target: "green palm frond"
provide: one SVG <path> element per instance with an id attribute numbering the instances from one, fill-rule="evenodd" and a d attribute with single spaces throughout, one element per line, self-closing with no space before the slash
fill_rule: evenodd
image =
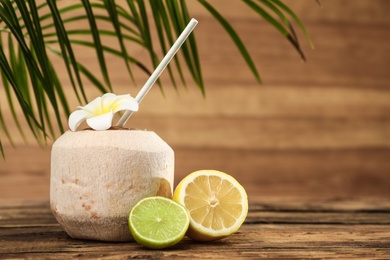
<path id="1" fill-rule="evenodd" d="M 68 98 L 58 77 L 59 72 L 50 57 L 58 57 L 62 62 L 75 96 L 81 104 L 88 101 L 84 85 L 92 85 L 102 93 L 113 92 L 109 70 L 108 55 L 119 57 L 127 69 L 130 79 L 134 80 L 133 69 L 137 68 L 150 75 L 168 49 L 191 19 L 186 0 L 88 0 L 74 1 L 38 0 L 0 0 L 0 70 L 1 82 L 0 95 L 4 95 L 6 102 L 0 104 L 0 133 L 13 144 L 13 139 L 5 121 L 2 106 L 8 106 L 10 114 L 23 139 L 25 134 L 22 124 L 26 122 L 29 130 L 39 142 L 45 142 L 47 137 L 55 137 L 56 131 L 63 132 L 65 127 L 62 122 L 71 112 L 68 105 Z M 303 24 L 292 10 L 280 0 L 243 0 L 242 4 L 247 5 L 255 13 L 266 21 L 290 41 L 301 57 L 305 58 L 290 20 L 294 21 L 305 36 L 308 42 L 312 47 L 312 42 Z M 177 88 L 179 82 L 186 87 L 185 70 L 189 73 L 203 95 L 205 91 L 195 34 L 192 33 L 182 47 L 180 53 L 182 59 L 175 57 L 167 69 L 172 85 Z M 197 0 L 222 26 L 235 44 L 256 79 L 261 82 L 260 75 L 249 53 L 239 35 L 223 14 L 223 10 L 219 10 L 206 0 Z M 89 70 L 77 56 L 74 49 L 79 47 L 94 49 L 99 72 Z M 148 67 L 136 57 L 128 46 L 140 46 L 148 52 L 152 67 Z M 116 48 L 106 43 L 106 39 L 117 41 Z M 0 135 L 0 152 L 4 157 L 4 152 Z M 19 109 L 23 115 L 23 120 L 17 117 Z M 159 48 L 163 53 L 156 53 Z M 161 83 L 157 82 L 162 92 Z"/>

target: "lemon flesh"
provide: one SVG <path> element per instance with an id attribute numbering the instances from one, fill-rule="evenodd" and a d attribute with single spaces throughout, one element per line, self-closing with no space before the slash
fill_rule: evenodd
<path id="1" fill-rule="evenodd" d="M 173 199 L 186 207 L 190 215 L 190 226 L 187 232 L 187 236 L 194 240 L 203 241 L 210 241 L 220 239 L 230 235 L 237 231 L 245 220 L 248 212 L 248 201 L 245 189 L 231 176 L 223 172 L 212 170 L 201 170 L 190 174 L 179 183 L 174 192 Z"/>
<path id="2" fill-rule="evenodd" d="M 139 244 L 152 249 L 160 249 L 175 245 L 177 243 L 184 237 L 189 225 L 189 215 L 187 211 L 183 206 L 168 198 L 156 196 L 157 197 L 148 197 L 141 200 L 131 209 L 128 220 L 129 228 L 133 237 Z"/>

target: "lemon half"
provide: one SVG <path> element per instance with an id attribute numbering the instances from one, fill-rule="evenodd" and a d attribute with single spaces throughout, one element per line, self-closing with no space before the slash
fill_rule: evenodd
<path id="1" fill-rule="evenodd" d="M 210 241 L 220 239 L 229 236 L 238 230 L 245 220 L 248 212 L 248 200 L 246 190 L 231 176 L 222 172 L 214 170 L 202 170 L 191 173 L 187 176 L 179 183 L 174 192 L 173 200 L 185 206 L 190 215 L 190 225 L 186 235 L 194 240 L 201 241 Z"/>

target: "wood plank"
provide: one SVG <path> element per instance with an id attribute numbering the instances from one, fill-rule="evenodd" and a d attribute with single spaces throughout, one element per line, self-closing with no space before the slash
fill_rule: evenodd
<path id="1" fill-rule="evenodd" d="M 206 147 L 210 148 L 215 147 L 224 148 L 249 149 L 333 149 L 372 147 L 385 148 L 390 146 L 390 137 L 387 129 L 390 129 L 390 120 L 387 116 L 363 120 L 358 118 L 337 118 L 333 119 L 319 118 L 293 118 L 289 119 L 279 118 L 231 117 L 214 117 L 160 116 L 141 116 L 134 116 L 128 126 L 140 129 L 148 129 L 156 132 L 167 142 L 172 146 L 190 146 L 196 148 Z"/>
<path id="2" fill-rule="evenodd" d="M 43 149 L 36 145 L 28 146 L 21 145 L 16 148 L 9 146 L 5 146 L 6 160 L 0 160 L 0 198 L 4 199 L 7 198 L 36 198 L 47 199 L 49 195 L 50 167 L 50 147 Z"/>
<path id="3" fill-rule="evenodd" d="M 388 239 L 389 233 L 387 225 L 363 225 L 322 225 L 318 226 L 308 225 L 261 225 L 245 225 L 234 235 L 224 240 L 208 243 L 195 243 L 186 238 L 176 246 L 168 250 L 146 250 L 135 243 L 103 243 L 99 242 L 74 240 L 67 237 L 65 233 L 57 228 L 32 228 L 28 230 L 16 230 L 19 234 L 6 234 L 0 237 L 8 241 L 0 245 L 0 249 L 4 258 L 45 257 L 52 259 L 61 259 L 75 257 L 100 259 L 109 257 L 111 259 L 122 259 L 126 257 L 144 258 L 148 257 L 159 258 L 167 257 L 175 259 L 211 258 L 209 259 L 222 258 L 228 256 L 234 258 L 245 258 L 249 257 L 256 258 L 261 256 L 274 258 L 287 257 L 306 258 L 314 256 L 320 258 L 348 257 L 357 258 L 381 259 L 389 257 L 390 251 Z M 31 238 L 30 243 L 26 244 L 25 237 Z M 24 233 L 24 239 L 19 235 Z"/>
<path id="4" fill-rule="evenodd" d="M 320 19 L 308 22 L 308 27 L 316 47 L 314 51 L 310 49 L 304 39 L 301 39 L 302 45 L 307 57 L 307 63 L 301 62 L 299 56 L 289 43 L 272 27 L 260 20 L 241 16 L 241 17 L 229 19 L 239 33 L 247 47 L 264 80 L 264 86 L 299 86 L 309 88 L 318 86 L 325 87 L 341 86 L 351 88 L 372 88 L 387 89 L 390 75 L 386 72 L 390 62 L 386 55 L 390 48 L 386 43 L 390 39 L 390 35 L 385 22 L 381 24 L 373 23 L 359 23 L 353 20 L 342 23 L 333 22 L 329 23 Z M 225 86 L 234 85 L 245 86 L 258 84 L 228 36 L 217 22 L 208 15 L 198 17 L 199 25 L 195 32 L 198 44 L 204 79 L 208 91 L 212 91 L 213 86 Z M 112 76 L 114 87 L 126 86 L 133 95 L 137 94 L 137 89 L 131 88 L 133 84 L 126 72 L 126 68 L 121 60 L 109 55 L 109 70 Z M 78 56 L 91 70 L 98 71 L 98 65 L 93 58 L 94 51 L 86 49 L 80 49 Z M 145 74 L 135 68 L 136 87 L 141 87 L 147 78 Z M 148 64 L 148 54 L 144 51 L 135 49 L 133 53 L 136 57 Z M 170 87 L 168 75 L 164 73 L 160 79 Z M 193 83 L 187 71 L 185 75 L 189 86 L 193 87 Z M 60 79 L 66 79 L 65 73 Z"/>
<path id="5" fill-rule="evenodd" d="M 246 224 L 303 224 L 308 225 L 312 224 L 329 225 L 390 225 L 390 201 L 386 200 L 376 203 L 376 208 L 367 210 L 363 208 L 352 210 L 349 208 L 334 209 L 333 205 L 323 205 L 319 203 L 321 209 L 297 207 L 286 209 L 285 204 L 282 198 L 277 198 L 272 201 L 268 201 L 266 208 L 259 197 L 250 200 L 249 213 L 246 220 Z M 27 201 L 13 200 L 13 205 L 0 205 L 0 229 L 6 229 L 13 233 L 16 233 L 15 229 L 36 228 L 59 227 L 50 210 L 49 201 L 43 201 L 33 200 Z M 346 205 L 349 203 L 356 203 L 361 200 L 343 200 L 338 201 Z"/>
<path id="6" fill-rule="evenodd" d="M 249 87 L 250 94 L 236 87 L 216 88 L 204 99 L 199 95 L 184 94 L 178 97 L 173 90 L 167 92 L 168 98 L 164 99 L 157 89 L 150 91 L 150 97 L 142 105 L 142 110 L 134 115 L 128 125 L 133 127 L 152 129 L 164 136 L 169 136 L 169 141 L 175 143 L 181 142 L 180 145 L 190 145 L 193 140 L 192 136 L 200 136 L 195 139 L 202 144 L 214 145 L 215 137 L 226 137 L 230 142 L 220 140 L 218 145 L 231 145 L 233 140 L 238 145 L 250 146 L 254 143 L 254 148 L 265 145 L 278 147 L 282 143 L 289 146 L 300 145 L 299 142 L 312 140 L 320 147 L 325 141 L 327 145 L 342 144 L 346 142 L 359 146 L 369 138 L 374 142 L 365 144 L 370 146 L 376 143 L 382 145 L 388 144 L 389 140 L 386 129 L 389 129 L 390 91 L 366 90 L 360 90 L 337 88 L 324 89 L 318 88 L 307 90 L 303 88 L 293 88 L 289 87 L 272 89 L 255 86 Z M 12 136 L 16 144 L 24 143 L 9 115 L 5 117 L 10 131 L 16 133 Z M 33 137 L 28 137 L 27 142 L 31 144 L 37 144 Z M 186 125 L 190 129 L 183 129 Z M 262 140 L 252 140 L 257 138 Z"/>
<path id="7" fill-rule="evenodd" d="M 355 1 L 352 5 L 346 1 L 328 1 L 323 9 L 319 8 L 315 3 L 305 3 L 297 1 L 289 1 L 293 9 L 297 9 L 298 14 L 306 24 L 316 47 L 315 51 L 311 51 L 303 37 L 301 43 L 308 57 L 308 61 L 305 65 L 300 63 L 298 55 L 287 41 L 273 28 L 250 12 L 242 3 L 233 1 L 225 1 L 221 4 L 216 1 L 212 1 L 218 6 L 223 6 L 222 12 L 235 27 L 246 44 L 261 72 L 266 86 L 289 85 L 310 87 L 315 86 L 343 86 L 355 88 L 388 88 L 389 75 L 386 69 L 390 63 L 386 55 L 389 51 L 388 40 L 390 36 L 387 26 L 390 21 L 385 11 L 389 4 L 384 1 L 373 1 L 371 6 L 361 1 Z M 219 24 L 194 2 L 191 10 L 193 14 L 200 22 L 195 32 L 198 42 L 206 85 L 213 87 L 217 85 L 224 86 L 232 84 L 247 86 L 255 83 L 254 79 L 234 46 Z M 114 77 L 121 84 L 129 85 L 129 78 L 119 69 L 124 66 L 113 61 Z M 147 53 L 142 51 L 134 52 L 142 60 L 148 60 Z M 86 51 L 82 55 L 89 55 Z M 167 75 L 162 75 L 165 80 Z M 145 81 L 141 80 L 140 85 Z"/>
<path id="8" fill-rule="evenodd" d="M 307 23 L 316 44 L 316 51 L 308 51 L 308 63 L 300 64 L 298 56 L 288 43 L 270 26 L 251 16 L 246 15 L 240 4 L 233 1 L 226 1 L 226 15 L 237 28 L 263 73 L 265 84 L 259 87 L 250 73 L 244 68 L 245 64 L 232 44 L 226 44 L 229 36 L 221 35 L 222 30 L 216 21 L 197 7 L 192 11 L 203 21 L 196 31 L 207 88 L 207 99 L 203 100 L 199 92 L 194 88 L 193 83 L 189 83 L 190 93 L 182 91 L 180 97 L 175 96 L 169 83 L 167 87 L 167 101 L 163 98 L 156 88 L 144 102 L 139 116 L 184 116 L 188 118 L 206 115 L 218 117 L 232 116 L 278 118 L 287 117 L 285 124 L 289 124 L 291 118 L 309 119 L 335 118 L 340 119 L 359 118 L 379 120 L 388 120 L 389 110 L 389 96 L 388 85 L 390 75 L 387 71 L 389 60 L 386 56 L 390 49 L 387 43 L 390 36 L 387 26 L 390 20 L 384 11 L 388 5 L 385 1 L 374 1 L 369 6 L 362 1 L 355 1 L 353 5 L 343 1 L 329 1 L 322 10 L 313 3 L 309 4 L 290 2 Z M 110 67 L 113 71 L 113 83 L 117 92 L 126 93 L 130 91 L 135 94 L 138 89 L 132 89 L 130 81 L 125 72 L 125 66 L 115 59 L 110 57 Z M 79 57 L 86 60 L 86 66 L 93 70 L 97 64 L 92 58 L 94 54 L 93 50 L 83 51 Z M 135 49 L 135 55 L 141 59 L 147 59 L 147 53 Z M 375 133 L 388 125 L 379 125 L 377 129 L 366 129 Z M 71 93 L 71 107 L 79 105 Z M 143 84 L 146 75 L 141 75 L 137 85 Z M 5 106 L 6 121 L 11 125 L 9 115 Z M 89 91 L 91 100 L 98 94 L 93 91 Z M 16 144 L 23 141 L 16 135 Z M 1 102 L 5 101 L 5 96 L 0 94 Z M 343 6 L 349 6 L 348 14 Z M 161 80 L 167 81 L 166 73 Z M 34 138 L 28 135 L 29 143 Z M 11 127 L 12 133 L 16 127 Z"/>
<path id="9" fill-rule="evenodd" d="M 207 96 L 204 100 L 190 81 L 188 93 L 183 89 L 178 96 L 167 84 L 167 97 L 165 100 L 157 88 L 153 89 L 131 122 L 135 127 L 153 129 L 177 151 L 177 180 L 191 171 L 206 167 L 224 170 L 238 176 L 243 183 L 249 183 L 248 190 L 256 196 L 263 194 L 294 196 L 336 196 L 348 194 L 352 196 L 389 196 L 389 132 L 390 93 L 388 86 L 390 75 L 387 70 L 390 65 L 387 55 L 390 51 L 388 43 L 390 18 L 387 13 L 389 3 L 385 1 L 353 1 L 328 0 L 322 9 L 318 8 L 314 1 L 310 4 L 295 0 L 289 2 L 307 24 L 316 45 L 316 51 L 308 51 L 308 63 L 301 64 L 297 55 L 288 43 L 272 28 L 253 16 L 248 16 L 238 1 L 213 2 L 227 6 L 224 12 L 237 28 L 253 54 L 265 80 L 264 86 L 258 86 L 231 44 L 226 44 L 227 36 L 221 36 L 221 27 L 195 3 L 191 11 L 202 20 L 196 31 L 207 86 Z M 0 161 L 0 197 L 16 198 L 34 196 L 48 198 L 49 150 L 41 151 L 37 147 L 25 150 L 22 144 L 17 152 L 6 146 L 7 162 Z M 118 61 L 110 59 L 116 89 L 122 93 L 134 91 Z M 12 124 L 5 105 L 1 108 L 6 114 L 6 120 L 18 146 L 23 142 Z M 88 66 L 95 66 L 91 51 L 83 54 Z M 148 55 L 137 49 L 134 54 L 142 58 Z M 34 138 L 27 136 L 27 143 L 35 144 Z M 73 96 L 70 107 L 78 105 Z M 137 76 L 141 85 L 145 76 Z M 96 92 L 90 91 L 90 98 L 95 97 Z M 6 97 L 0 94 L 2 105 Z M 168 80 L 165 74 L 162 81 Z"/>
<path id="10" fill-rule="evenodd" d="M 317 1 L 293 0 L 284 0 L 283 2 L 285 3 L 295 12 L 301 17 L 304 22 L 309 23 L 314 20 L 320 20 L 326 22 L 349 22 L 353 21 L 360 24 L 370 23 L 375 24 L 388 24 L 390 23 L 387 11 L 390 6 L 389 2 L 386 0 L 371 0 L 369 5 L 363 0 L 356 0 L 351 2 L 350 0 L 334 0 L 320 1 L 321 5 L 318 5 Z M 224 16 L 230 18 L 243 18 L 244 13 L 246 18 L 257 18 L 258 16 L 252 12 L 248 12 L 248 7 L 240 2 L 232 0 L 226 0 L 222 2 L 218 0 L 210 0 L 209 2 L 222 10 Z M 200 15 L 204 15 L 205 12 L 203 7 L 196 2 L 188 3 L 191 8 L 191 13 L 196 16 Z"/>
<path id="11" fill-rule="evenodd" d="M 284 196 L 287 200 L 288 196 L 311 197 L 317 197 L 322 198 L 327 197 L 364 196 L 382 198 L 390 198 L 390 178 L 389 149 L 361 149 L 297 150 L 266 150 L 260 151 L 246 150 L 214 149 L 198 148 L 200 149 L 184 150 L 176 149 L 176 170 L 175 175 L 178 180 L 193 171 L 201 169 L 217 169 L 227 172 L 234 176 L 244 185 L 251 196 L 261 195 L 265 196 Z"/>
<path id="12" fill-rule="evenodd" d="M 390 135 L 386 129 L 390 129 L 390 120 L 386 119 L 370 120 L 338 119 L 333 120 L 319 119 L 297 119 L 289 120 L 273 118 L 268 119 L 248 118 L 239 117 L 235 118 L 214 117 L 210 118 L 204 117 L 158 117 L 134 117 L 128 126 L 155 131 L 168 143 L 172 146 L 189 146 L 195 148 L 210 148 L 214 147 L 236 149 L 331 149 L 373 147 L 385 148 L 390 146 Z"/>
<path id="13" fill-rule="evenodd" d="M 191 148 L 179 146 L 172 146 L 175 151 L 176 160 L 175 179 L 176 184 L 185 176 L 191 172 L 201 169 L 216 169 L 224 171 L 236 177 L 244 186 L 250 196 L 284 196 L 286 200 L 289 197 L 313 197 L 325 198 L 342 196 L 359 197 L 365 196 L 377 198 L 390 198 L 390 192 L 390 164 L 388 160 L 390 153 L 388 148 L 325 149 L 267 149 L 255 150 L 216 148 Z M 6 161 L 0 161 L 0 198 L 36 198 L 47 199 L 49 195 L 50 146 L 43 150 L 34 146 L 21 146 L 17 151 L 8 147 L 8 156 Z"/>
<path id="14" fill-rule="evenodd" d="M 290 120 L 299 118 L 318 119 L 352 118 L 362 120 L 380 118 L 386 119 L 390 111 L 390 91 L 382 89 L 372 89 L 368 88 L 362 89 L 351 88 L 335 85 L 328 87 L 313 86 L 309 88 L 297 85 L 273 86 L 260 86 L 252 84 L 242 85 L 214 85 L 207 91 L 205 99 L 194 89 L 176 92 L 168 86 L 165 91 L 165 99 L 157 88 L 150 91 L 141 106 L 141 110 L 133 115 L 138 117 L 161 116 L 212 117 L 239 117 L 274 118 Z M 126 89 L 118 86 L 119 93 L 126 93 Z"/>
<path id="15" fill-rule="evenodd" d="M 315 225 L 322 224 L 320 225 L 327 224 L 338 225 L 342 224 L 351 225 L 363 225 L 367 224 L 378 225 L 390 225 L 390 212 L 369 213 L 361 212 L 357 213 L 323 212 L 301 212 L 279 212 L 276 214 L 273 212 L 257 212 L 248 215 L 247 222 L 251 224 L 317 224 Z"/>
<path id="16" fill-rule="evenodd" d="M 390 225 L 390 199 L 378 199 L 372 200 L 365 198 L 358 198 L 352 199 L 340 198 L 337 200 L 324 200 L 326 199 L 315 200 L 306 198 L 302 199 L 277 197 L 273 196 L 268 199 L 264 199 L 259 196 L 249 200 L 249 213 L 245 223 L 254 224 L 333 224 Z M 42 226 L 53 227 L 58 225 L 51 212 L 48 200 L 27 199 L 18 199 L 8 200 L 0 199 L 0 228 L 25 228 Z"/>
<path id="17" fill-rule="evenodd" d="M 344 196 L 331 197 L 327 198 L 323 196 L 304 197 L 284 196 L 272 196 L 258 195 L 259 194 L 250 196 L 250 207 L 252 212 L 265 212 L 269 211 L 282 212 L 290 212 L 294 213 L 303 212 L 321 213 L 319 212 L 330 213 L 386 213 L 390 212 L 390 202 L 389 198 L 385 196 L 379 197 L 359 196 L 355 197 L 351 196 L 348 197 Z"/>
<path id="18" fill-rule="evenodd" d="M 186 238 L 177 245 L 168 250 L 146 250 L 135 243 L 111 243 L 92 241 L 76 240 L 69 238 L 59 225 L 53 223 L 54 218 L 49 211 L 49 203 L 44 201 L 28 202 L 24 201 L 16 202 L 0 207 L 0 250 L 2 258 L 44 258 L 57 259 L 74 257 L 103 259 L 101 258 L 119 259 L 131 257 L 144 258 L 148 257 L 159 258 L 167 257 L 175 259 L 208 258 L 253 258 L 263 257 L 274 258 L 310 258 L 314 256 L 321 258 L 332 258 L 337 257 L 381 259 L 386 258 L 390 255 L 390 243 L 388 239 L 390 235 L 389 222 L 390 208 L 381 213 L 375 212 L 359 212 L 349 211 L 348 201 L 344 201 L 347 210 L 336 211 L 332 213 L 315 215 L 311 212 L 303 209 L 292 212 L 281 212 L 278 205 L 286 202 L 282 199 L 276 201 L 265 210 L 252 211 L 263 207 L 257 201 L 252 202 L 247 220 L 237 233 L 225 239 L 209 243 L 195 243 Z M 358 199 L 354 204 L 361 204 Z M 35 225 L 40 221 L 41 225 Z"/>

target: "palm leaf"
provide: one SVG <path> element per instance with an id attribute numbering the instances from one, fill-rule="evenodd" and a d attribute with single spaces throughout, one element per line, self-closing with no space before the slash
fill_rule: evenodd
<path id="1" fill-rule="evenodd" d="M 244 4 L 245 3 L 266 20 L 273 26 L 288 39 L 288 40 L 294 47 L 300 55 L 303 60 L 305 60 L 305 57 L 302 50 L 301 49 L 298 40 L 294 31 L 291 25 L 285 16 L 274 6 L 270 4 L 269 5 L 267 1 L 262 1 L 262 2 L 278 15 L 287 26 L 287 28 L 281 23 L 275 19 L 272 15 L 267 12 L 261 7 L 253 1 L 251 0 L 243 0 Z"/>
<path id="2" fill-rule="evenodd" d="M 15 81 L 15 76 L 10 66 L 8 65 L 7 60 L 2 48 L 0 48 L 0 66 L 2 70 L 2 76 L 3 76 L 7 79 L 11 86 L 15 94 L 19 104 L 23 112 L 23 114 L 29 126 L 31 131 L 37 139 L 39 139 L 36 133 L 36 127 L 37 127 L 42 130 L 44 129 L 42 127 L 35 117 L 31 107 L 26 101 L 23 97 L 22 93 L 18 87 Z"/>
<path id="3" fill-rule="evenodd" d="M 242 41 L 239 36 L 234 29 L 224 17 L 212 6 L 205 0 L 199 0 L 200 3 L 216 18 L 227 32 L 241 53 L 245 61 L 255 77 L 259 82 L 261 82 L 261 78 L 255 65 L 250 55 Z"/>
<path id="4" fill-rule="evenodd" d="M 74 93 L 80 103 L 89 101 L 85 91 L 85 80 L 102 93 L 112 91 L 108 55 L 122 58 L 130 78 L 134 83 L 133 65 L 149 75 L 190 20 L 190 9 L 185 0 L 128 0 L 124 1 L 100 0 L 64 1 L 57 5 L 57 0 L 7 0 L 0 0 L 0 34 L 7 34 L 6 38 L 0 37 L 0 73 L 2 85 L 10 113 L 20 134 L 25 138 L 22 124 L 27 123 L 29 129 L 38 141 L 45 142 L 47 137 L 56 136 L 55 121 L 59 131 L 63 133 L 62 117 L 70 114 L 67 97 L 67 93 L 59 80 L 57 68 L 50 59 L 48 51 L 62 59 L 63 63 Z M 293 11 L 280 0 L 243 0 L 242 3 L 250 7 L 253 12 L 264 19 L 291 42 L 300 55 L 304 58 L 296 33 L 290 19 L 297 24 L 311 46 L 312 42 L 303 23 Z M 196 39 L 193 32 L 182 46 L 180 51 L 167 68 L 169 78 L 173 86 L 178 89 L 179 82 L 186 88 L 185 69 L 189 74 L 204 96 L 205 90 Z M 246 47 L 236 31 L 220 11 L 205 0 L 197 0 L 222 26 L 240 52 L 249 69 L 257 80 L 261 83 L 261 77 Z M 95 51 L 99 72 L 92 71 L 77 58 L 76 48 L 91 48 Z M 148 53 L 152 68 L 148 67 L 136 57 L 131 55 L 132 44 L 143 47 Z M 0 106 L 0 129 L 12 144 L 12 138 Z M 119 45 L 113 48 L 104 41 L 115 40 Z M 18 119 L 18 109 L 22 112 L 25 122 Z M 90 40 L 80 40 L 78 36 L 88 36 Z M 0 136 L 0 151 L 3 157 L 4 153 Z M 100 26 L 101 23 L 110 24 L 109 28 Z M 157 81 L 158 85 L 163 93 L 161 82 Z M 74 29 L 74 24 L 81 25 Z M 157 53 L 156 48 L 162 51 Z M 157 30 L 152 29 L 153 24 Z"/>
<path id="5" fill-rule="evenodd" d="M 197 54 L 197 49 L 191 49 L 192 45 L 191 46 L 189 42 L 194 41 L 193 35 L 190 35 L 187 41 L 183 44 L 181 48 L 181 52 L 187 65 L 187 67 L 193 78 L 202 92 L 204 94 L 204 88 L 203 79 L 201 78 L 201 74 L 199 69 L 200 67 L 198 61 L 193 55 Z M 167 6 L 170 17 L 173 22 L 173 26 L 176 32 L 176 34 L 178 37 L 186 25 L 190 20 L 187 13 L 182 11 L 177 1 L 167 1 Z"/>
<path id="6" fill-rule="evenodd" d="M 62 54 L 64 58 L 64 62 L 70 79 L 74 90 L 80 102 L 81 100 L 75 82 L 77 81 L 82 96 L 85 102 L 87 102 L 87 98 L 84 90 L 79 71 L 77 69 L 77 62 L 65 28 L 57 6 L 55 1 L 49 1 L 47 2 L 51 12 L 54 26 L 55 26 L 58 39 L 62 44 L 60 44 Z"/>
<path id="7" fill-rule="evenodd" d="M 110 91 L 112 91 L 112 89 L 105 60 L 104 54 L 102 49 L 102 45 L 99 32 L 90 2 L 87 0 L 82 0 L 82 2 L 85 8 L 90 26 L 91 30 L 90 31 L 93 37 L 96 53 L 99 63 L 100 68 L 102 72 L 105 82 L 109 87 Z"/>
<path id="8" fill-rule="evenodd" d="M 4 116 L 3 118 L 3 113 L 1 107 L 1 101 L 0 104 L 0 130 L 2 130 L 3 131 L 13 147 L 14 145 L 14 143 L 7 126 L 5 123 Z M 1 137 L 0 139 L 0 144 L 1 144 Z M 1 145 L 0 146 L 0 150 L 2 148 Z M 3 156 L 4 158 L 4 154 L 3 152 Z"/>
<path id="9" fill-rule="evenodd" d="M 17 64 L 19 64 L 17 70 L 19 71 L 20 75 L 15 79 L 23 82 L 27 82 L 27 73 L 24 64 L 23 60 L 23 56 L 21 53 L 20 48 L 18 54 L 15 53 L 14 47 L 11 35 L 8 35 L 8 47 L 10 55 L 11 65 L 13 67 Z M 4 70 L 0 70 L 1 72 L 1 76 L 4 89 L 6 94 L 7 100 L 12 116 L 17 127 L 23 139 L 26 140 L 23 129 L 21 125 L 17 116 L 15 108 L 9 83 L 5 74 L 4 75 Z M 0 34 L 0 40 L 2 47 L 4 44 L 3 39 Z M 12 142 L 11 138 L 8 139 Z M 18 58 L 14 58 L 18 55 Z M 14 71 L 16 70 L 14 67 L 13 69 Z M 23 83 L 20 84 L 23 85 Z"/>
<path id="10" fill-rule="evenodd" d="M 147 51 L 148 51 L 151 62 L 154 68 L 156 68 L 158 64 L 158 60 L 157 56 L 153 50 L 154 50 L 153 42 L 152 42 L 148 16 L 146 10 L 146 6 L 142 0 L 126 0 L 129 7 L 133 17 L 139 34 L 141 38 L 145 45 Z M 163 93 L 163 91 L 159 80 L 157 80 L 157 83 Z"/>
<path id="11" fill-rule="evenodd" d="M 14 145 L 14 143 L 11 135 L 6 124 L 5 123 L 4 116 L 3 118 L 3 113 L 1 107 L 1 101 L 0 104 L 0 129 L 3 131 L 13 147 Z M 0 139 L 0 143 L 1 143 L 1 137 Z M 0 144 L 0 149 L 1 149 L 1 145 Z M 3 156 L 4 158 L 4 153 Z"/>
<path id="12" fill-rule="evenodd" d="M 194 67 L 196 69 L 199 80 L 198 85 L 204 97 L 205 95 L 205 90 L 201 68 L 201 67 L 198 50 L 196 41 L 195 36 L 195 34 L 190 34 L 188 37 L 187 41 L 190 45 L 190 50 L 191 50 Z M 183 14 L 184 20 L 187 22 L 191 19 L 188 10 L 185 0 L 180 0 L 181 6 L 181 10 Z"/>
<path id="13" fill-rule="evenodd" d="M 5 155 L 3 147 L 1 140 L 1 137 L 0 140 L 0 152 L 2 156 L 3 159 L 5 159 Z"/>
<path id="14" fill-rule="evenodd" d="M 122 36 L 122 28 L 121 28 L 118 16 L 118 12 L 116 7 L 115 0 L 103 0 L 105 6 L 108 12 L 111 21 L 117 35 L 117 37 L 123 57 L 126 67 L 132 79 L 134 77 L 133 76 L 131 68 L 128 62 L 128 54 L 126 46 L 125 48 L 124 40 Z"/>
<path id="15" fill-rule="evenodd" d="M 62 125 L 54 89 L 51 86 L 52 78 L 48 65 L 48 60 L 45 49 L 38 16 L 37 10 L 35 5 L 35 1 L 31 0 L 28 3 L 28 8 L 25 1 L 16 1 L 18 9 L 21 14 L 29 36 L 30 41 L 32 47 L 26 49 L 26 53 L 28 57 L 32 57 L 32 60 L 26 60 L 27 67 L 30 73 L 31 82 L 32 82 L 40 120 L 40 124 L 45 132 L 46 122 L 48 120 L 47 111 L 47 106 L 44 93 L 46 94 L 48 99 L 49 99 L 57 120 L 60 130 L 63 131 Z M 52 127 L 49 120 L 48 128 L 52 133 Z M 17 23 L 13 26 L 17 27 Z M 43 118 L 46 117 L 46 120 Z"/>
<path id="16" fill-rule="evenodd" d="M 166 41 L 168 41 L 170 45 L 173 45 L 173 39 L 171 27 L 169 23 L 169 20 L 165 11 L 165 8 L 162 2 L 150 0 L 149 2 L 152 8 L 154 20 L 155 21 L 156 29 L 159 38 L 161 49 L 163 53 L 167 53 L 168 49 L 167 44 L 166 46 Z M 175 63 L 182 82 L 186 85 L 179 60 L 176 55 L 173 58 L 174 63 Z M 176 81 L 173 73 L 171 64 L 168 64 L 167 68 L 170 78 L 175 89 L 177 89 Z M 165 30 L 165 35 L 164 33 Z"/>
<path id="17" fill-rule="evenodd" d="M 268 0 L 276 5 L 281 9 L 283 10 L 293 18 L 293 19 L 298 25 L 300 27 L 306 38 L 312 49 L 313 48 L 314 50 L 314 45 L 308 32 L 302 21 L 299 18 L 289 7 L 279 0 Z M 319 4 L 319 5 L 321 4 L 317 1 Z"/>

